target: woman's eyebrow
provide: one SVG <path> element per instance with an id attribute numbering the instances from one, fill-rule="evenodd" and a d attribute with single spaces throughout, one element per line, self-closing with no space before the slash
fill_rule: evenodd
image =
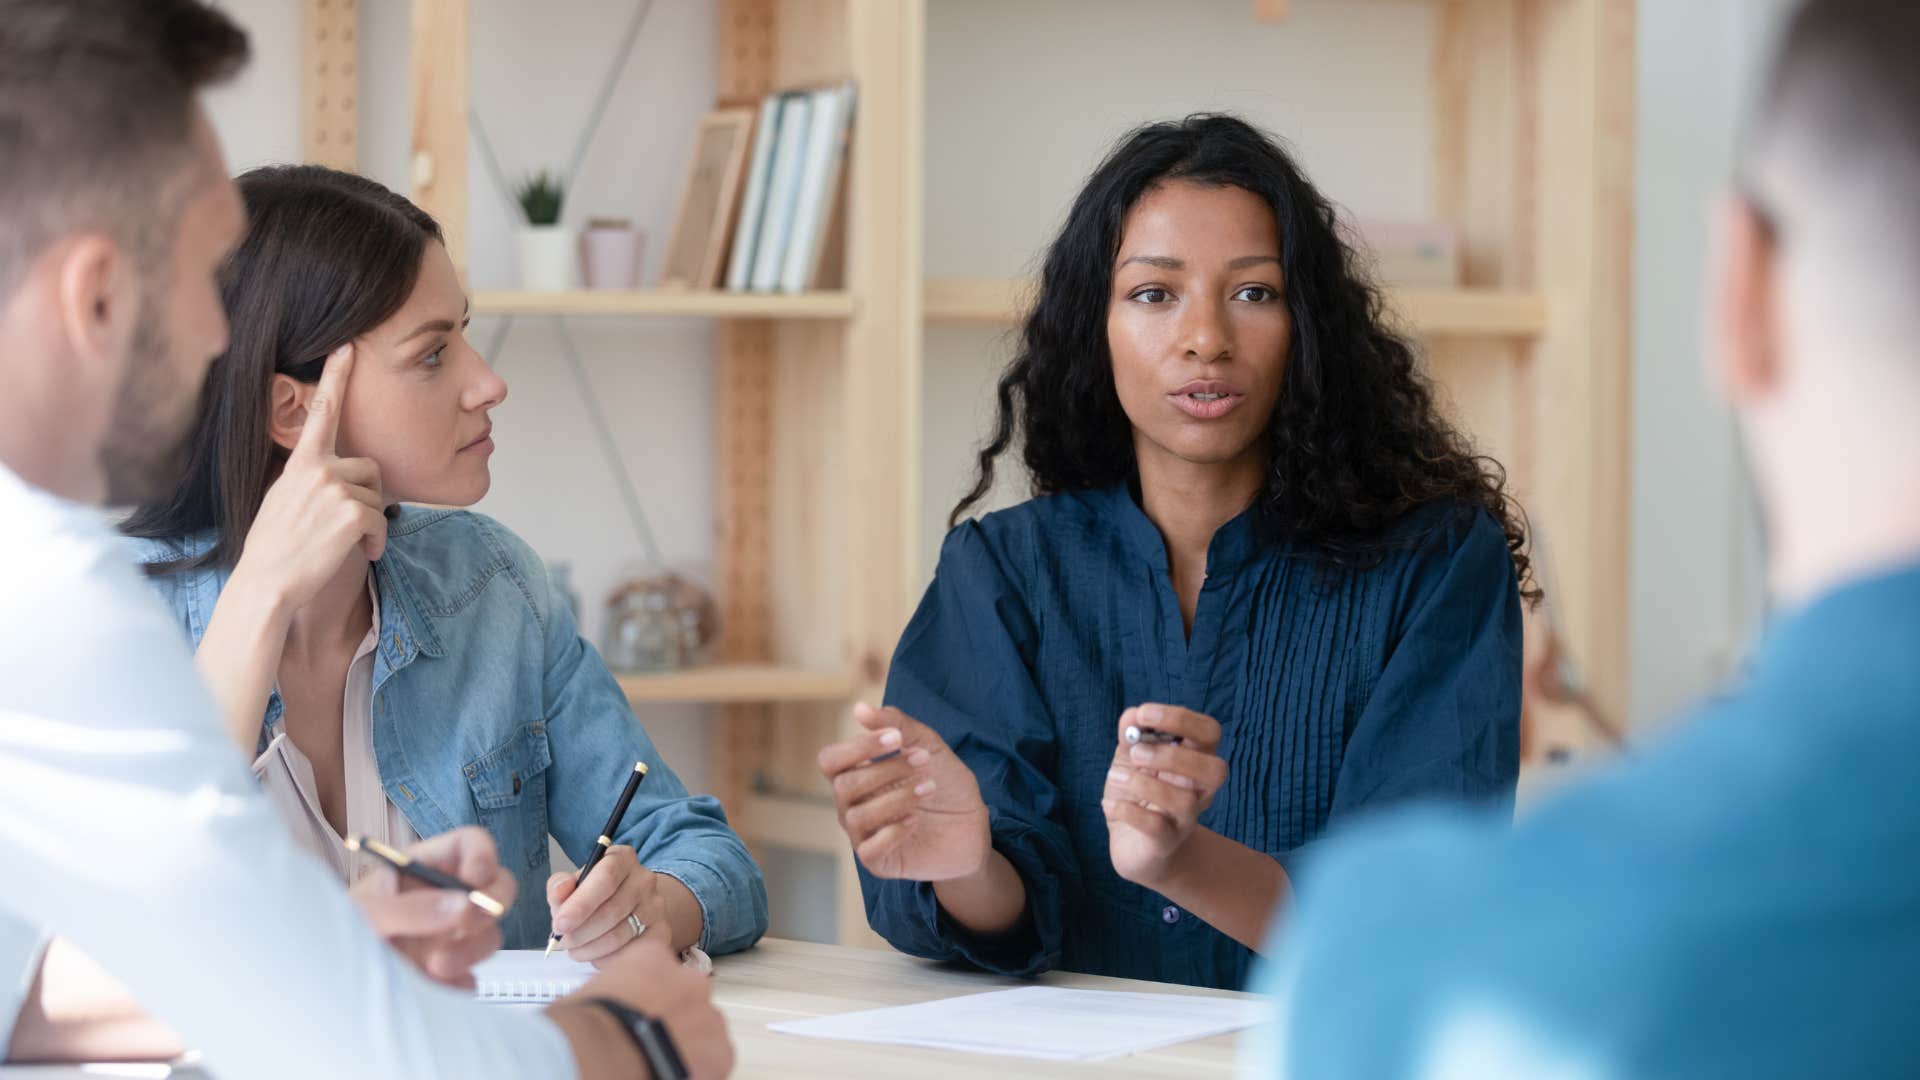
<path id="1" fill-rule="evenodd" d="M 1186 265 L 1185 261 L 1175 257 L 1159 255 L 1133 255 L 1119 263 L 1119 269 L 1136 262 L 1165 270 L 1174 271 L 1184 270 Z M 1231 261 L 1228 265 L 1229 270 L 1238 270 L 1269 262 L 1277 264 L 1281 261 L 1278 256 L 1273 254 L 1258 254 L 1239 257 Z"/>
<path id="2" fill-rule="evenodd" d="M 428 332 L 449 332 L 455 329 L 456 323 L 445 319 L 435 319 L 423 323 L 400 339 L 403 343 Z M 470 301 L 463 310 L 461 322 L 465 321 L 470 312 Z"/>

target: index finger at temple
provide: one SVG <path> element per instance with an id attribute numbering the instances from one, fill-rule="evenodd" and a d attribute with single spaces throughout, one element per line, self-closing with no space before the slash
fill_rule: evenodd
<path id="1" fill-rule="evenodd" d="M 338 347 L 330 353 L 314 393 L 308 403 L 305 423 L 295 452 L 311 456 L 333 455 L 336 445 L 340 409 L 349 375 L 353 365 L 353 344 L 349 342 Z"/>

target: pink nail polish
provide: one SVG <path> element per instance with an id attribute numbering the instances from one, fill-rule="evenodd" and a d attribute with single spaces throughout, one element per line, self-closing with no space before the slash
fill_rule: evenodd
<path id="1" fill-rule="evenodd" d="M 1118 783 L 1125 783 L 1129 780 L 1130 775 L 1126 770 L 1117 767 L 1109 769 L 1108 778 L 1111 782 Z"/>

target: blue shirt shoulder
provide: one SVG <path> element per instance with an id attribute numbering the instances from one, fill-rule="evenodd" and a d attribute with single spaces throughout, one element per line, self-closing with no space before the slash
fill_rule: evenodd
<path id="1" fill-rule="evenodd" d="M 1429 1074 L 1630 1077 L 1912 1075 L 1920 1072 L 1920 1035 L 1903 1004 L 1920 951 L 1920 864 L 1895 856 L 1920 838 L 1920 793 L 1910 769 L 1920 754 L 1920 569 L 1845 588 L 1786 621 L 1772 634 L 1745 683 L 1633 757 L 1553 798 L 1514 826 L 1434 811 L 1378 823 L 1326 848 L 1292 927 L 1277 930 L 1278 957 L 1263 981 L 1284 1002 L 1273 1053 L 1290 1075 L 1339 1078 Z"/>

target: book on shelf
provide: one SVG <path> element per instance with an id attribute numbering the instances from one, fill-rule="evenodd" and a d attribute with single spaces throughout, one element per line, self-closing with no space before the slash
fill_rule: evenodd
<path id="1" fill-rule="evenodd" d="M 1437 222 L 1353 218 L 1342 221 L 1347 237 L 1370 270 L 1375 281 L 1384 285 L 1417 288 L 1454 288 L 1460 283 L 1460 241 L 1458 231 L 1447 224 Z"/>
<path id="2" fill-rule="evenodd" d="M 748 286 L 755 291 L 774 291 L 778 286 L 797 204 L 813 101 L 808 93 L 792 93 L 783 97 L 778 124 L 779 130 L 768 180 L 767 203 L 757 241 Z"/>
<path id="3" fill-rule="evenodd" d="M 857 94 L 853 83 L 815 89 L 775 92 L 762 100 L 724 279 L 727 290 L 797 293 L 834 285 L 842 275 L 844 258 L 845 168 L 851 138 Z"/>
<path id="4" fill-rule="evenodd" d="M 791 232 L 778 285 L 782 292 L 797 293 L 819 283 L 826 237 L 846 155 L 855 103 L 855 87 L 850 84 L 813 91 L 810 127 Z"/>
<path id="5" fill-rule="evenodd" d="M 780 95 L 770 94 L 761 103 L 742 201 L 731 249 L 725 283 L 729 290 L 745 290 L 749 286 L 754 254 L 764 217 L 768 187 L 778 129 L 782 101 Z"/>

